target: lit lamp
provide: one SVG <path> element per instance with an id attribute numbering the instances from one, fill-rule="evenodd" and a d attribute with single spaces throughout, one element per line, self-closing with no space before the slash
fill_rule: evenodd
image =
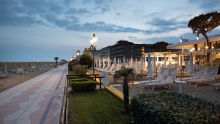
<path id="1" fill-rule="evenodd" d="M 79 53 L 77 51 L 77 58 L 79 61 Z"/>
<path id="2" fill-rule="evenodd" d="M 95 34 L 93 34 L 93 36 L 91 40 L 93 53 L 93 76 L 94 74 L 94 42 L 98 41 L 97 40 L 97 38 Z"/>

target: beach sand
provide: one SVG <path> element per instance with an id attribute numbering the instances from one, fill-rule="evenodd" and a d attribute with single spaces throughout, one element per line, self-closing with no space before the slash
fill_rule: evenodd
<path id="1" fill-rule="evenodd" d="M 0 79 L 0 93 L 6 90 L 19 84 L 24 82 L 37 76 L 52 69 L 53 69 L 53 67 L 49 67 L 47 68 L 42 69 L 35 71 L 37 72 L 29 72 L 29 74 L 22 76 L 24 75 L 20 74 L 16 75 L 16 73 L 12 73 L 12 78 L 10 78 Z"/>
<path id="2" fill-rule="evenodd" d="M 210 101 L 214 103 L 220 104 L 220 86 L 218 90 L 214 89 L 217 88 L 209 83 L 205 84 L 204 83 L 200 83 L 196 86 L 198 87 L 190 86 L 188 85 L 190 84 L 184 85 L 183 83 L 182 88 L 182 93 L 190 95 L 193 97 L 196 97 Z M 131 80 L 130 82 L 129 80 L 129 96 L 131 97 L 138 94 L 145 93 L 143 94 L 153 93 L 157 93 L 165 91 L 166 92 L 178 92 L 179 94 L 179 84 L 178 84 L 174 82 L 172 86 L 172 89 L 168 89 L 164 87 L 155 87 L 154 91 L 147 90 L 145 86 L 144 88 L 144 85 L 138 84 L 137 81 L 133 81 L 133 85 Z M 123 86 L 122 88 L 123 81 L 118 82 L 114 82 L 113 80 L 113 76 L 111 75 L 109 75 L 109 85 L 112 86 L 118 90 L 122 92 L 123 92 Z M 216 80 L 212 82 L 214 83 L 220 83 L 220 78 L 216 78 Z M 140 77 L 138 80 L 148 80 L 148 77 L 145 76 L 141 79 Z M 96 75 L 97 73 L 101 75 L 102 75 L 102 73 L 98 71 L 95 71 Z M 89 70 L 90 73 L 93 73 L 91 72 L 93 71 Z M 178 77 L 179 79 L 179 76 Z"/>

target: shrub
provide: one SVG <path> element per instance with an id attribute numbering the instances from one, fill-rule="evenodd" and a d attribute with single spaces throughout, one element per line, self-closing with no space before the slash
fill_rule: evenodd
<path id="1" fill-rule="evenodd" d="M 198 98 L 194 98 L 191 96 L 184 94 L 180 94 L 173 92 L 162 92 L 157 94 L 150 93 L 152 94 L 140 94 L 132 97 L 131 100 L 131 114 L 133 123 L 144 123 L 148 124 L 153 123 L 159 123 L 163 124 L 167 123 L 174 124 L 184 124 L 189 123 L 193 124 L 202 123 L 209 123 L 216 124 L 220 122 L 220 105 L 215 104 Z"/>
<path id="2" fill-rule="evenodd" d="M 72 82 L 77 82 L 88 81 L 92 79 L 84 78 L 75 78 L 77 79 L 72 79 Z"/>
<path id="3" fill-rule="evenodd" d="M 72 65 L 72 69 L 75 74 L 80 75 L 85 75 L 87 71 L 87 66 L 81 65 L 77 64 L 79 65 Z"/>
<path id="4" fill-rule="evenodd" d="M 206 64 L 205 62 L 205 66 L 211 66 L 211 62 L 207 62 Z M 216 66 L 216 64 L 214 63 L 212 63 L 212 66 Z"/>
<path id="5" fill-rule="evenodd" d="M 89 81 L 77 82 L 72 82 L 71 85 L 71 87 L 73 91 L 82 92 L 90 91 L 95 90 L 97 83 L 96 81 L 91 81 L 93 80 Z"/>

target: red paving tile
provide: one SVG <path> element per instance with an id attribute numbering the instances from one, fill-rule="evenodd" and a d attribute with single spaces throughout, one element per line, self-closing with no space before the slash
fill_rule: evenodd
<path id="1" fill-rule="evenodd" d="M 59 121 L 58 120 L 57 118 L 45 118 L 44 124 L 55 124 Z"/>
<path id="2" fill-rule="evenodd" d="M 8 117 L 12 116 L 9 114 L 15 113 L 17 117 L 18 116 L 18 110 L 21 110 L 20 109 L 19 105 L 23 104 L 22 108 L 25 109 L 24 108 L 26 104 L 28 109 L 31 104 L 34 100 L 34 102 L 38 102 L 40 103 L 32 104 L 34 105 L 31 109 L 35 111 L 31 112 L 27 112 L 26 113 L 27 109 L 25 110 L 26 114 L 19 113 L 23 116 L 21 118 L 25 119 L 29 118 L 33 124 L 40 124 L 38 123 L 43 122 L 46 124 L 54 124 L 58 122 L 59 120 L 52 114 L 57 110 L 61 108 L 61 107 L 57 102 L 57 101 L 62 99 L 62 97 L 57 95 L 62 95 L 63 93 L 60 88 L 63 88 L 63 86 L 65 82 L 65 78 L 67 72 L 67 65 L 62 66 L 64 67 L 61 66 L 57 69 L 52 70 L 47 74 L 44 76 L 38 76 L 38 77 L 43 79 L 39 80 L 38 80 L 36 76 L 35 80 L 29 80 L 32 81 L 37 81 L 32 83 L 28 89 L 23 91 L 18 95 L 12 98 L 11 102 L 4 104 L 0 106 L 0 124 L 4 122 L 4 118 L 7 117 L 7 119 L 11 119 Z M 44 96 L 39 94 L 41 93 L 39 91 L 45 92 L 44 89 L 45 91 L 50 93 L 45 94 Z M 17 122 L 31 122 L 28 120 L 17 120 Z M 40 96 L 38 99 L 36 97 Z M 42 118 L 45 116 L 47 118 Z M 12 122 L 13 121 L 14 123 L 14 120 L 10 121 Z M 64 78 L 64 79 L 60 80 L 62 78 Z M 46 87 L 50 87 L 49 89 Z M 44 97 L 45 99 L 41 98 Z"/>

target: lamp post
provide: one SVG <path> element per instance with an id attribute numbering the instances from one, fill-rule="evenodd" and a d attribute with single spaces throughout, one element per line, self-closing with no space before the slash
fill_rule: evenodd
<path id="1" fill-rule="evenodd" d="M 91 40 L 92 45 L 93 57 L 93 76 L 94 74 L 94 42 L 98 41 L 97 40 L 97 38 L 95 34 L 93 34 L 93 36 Z"/>
<path id="2" fill-rule="evenodd" d="M 77 59 L 79 62 L 79 53 L 77 51 Z"/>

